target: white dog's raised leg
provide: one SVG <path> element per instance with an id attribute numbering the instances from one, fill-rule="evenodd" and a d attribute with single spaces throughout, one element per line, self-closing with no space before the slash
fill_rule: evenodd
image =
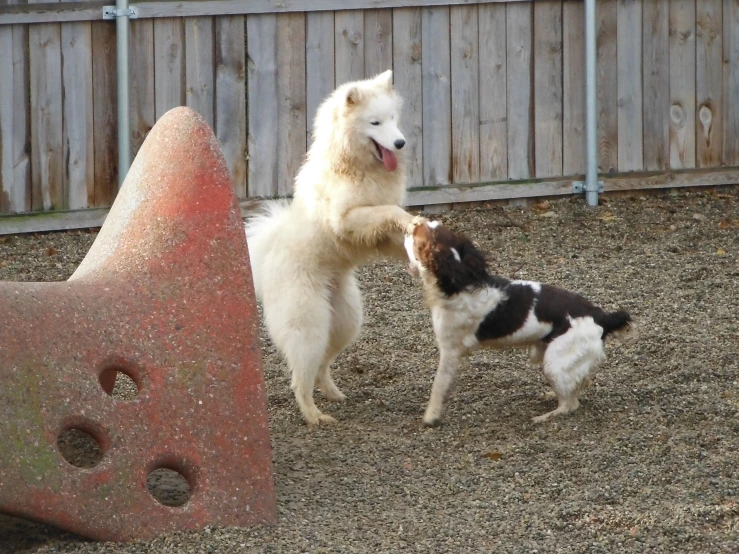
<path id="1" fill-rule="evenodd" d="M 336 288 L 332 293 L 331 298 L 332 317 L 329 343 L 326 353 L 326 357 L 318 375 L 318 385 L 324 397 L 332 401 L 344 401 L 346 397 L 334 383 L 330 373 L 330 366 L 334 359 L 357 339 L 361 327 L 363 315 L 361 294 L 353 272 L 340 281 Z"/>
<path id="2" fill-rule="evenodd" d="M 461 360 L 461 354 L 455 350 L 441 348 L 439 365 L 437 371 L 432 388 L 431 396 L 424 415 L 423 422 L 425 426 L 436 426 L 440 424 L 443 410 L 443 402 L 455 378 L 456 372 Z"/>

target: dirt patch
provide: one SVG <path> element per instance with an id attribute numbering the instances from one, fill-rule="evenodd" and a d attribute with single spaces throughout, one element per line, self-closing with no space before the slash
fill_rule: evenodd
<path id="1" fill-rule="evenodd" d="M 579 199 L 566 199 L 524 207 L 500 207 L 442 214 L 441 219 L 453 229 L 467 232 L 486 250 L 499 274 L 549 282 L 579 291 L 609 309 L 629 309 L 639 325 L 636 341 L 608 344 L 608 358 L 575 414 L 537 427 L 529 419 L 554 407 L 540 371 L 528 366 L 524 352 L 484 352 L 473 355 L 448 403 L 445 425 L 429 430 L 419 425 L 435 371 L 437 353 L 419 286 L 400 265 L 379 262 L 361 270 L 366 322 L 359 342 L 339 359 L 332 373 L 349 400 L 334 406 L 317 396 L 319 408 L 341 420 L 338 425 L 309 429 L 302 422 L 282 363 L 265 335 L 263 340 L 280 521 L 276 528 L 210 529 L 130 545 L 94 544 L 41 525 L 0 517 L 0 551 L 25 553 L 442 552 L 739 552 L 739 188 L 711 192 L 613 199 L 592 210 Z M 95 234 L 77 232 L 0 238 L 0 280 L 62 280 L 69 276 L 89 248 Z"/>

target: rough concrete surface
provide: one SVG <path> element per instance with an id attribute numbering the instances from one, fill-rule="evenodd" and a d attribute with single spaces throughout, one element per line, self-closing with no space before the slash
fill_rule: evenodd
<path id="1" fill-rule="evenodd" d="M 339 419 L 339 424 L 311 429 L 303 424 L 281 361 L 262 332 L 279 514 L 278 526 L 249 529 L 214 528 L 127 545 L 87 542 L 45 526 L 7 518 L 0 518 L 0 551 L 19 553 L 104 553 L 369 552 L 641 553 L 645 552 L 736 553 L 739 545 L 739 188 L 607 200 L 596 209 L 588 209 L 579 197 L 524 207 L 494 207 L 444 213 L 441 218 L 453 229 L 466 231 L 486 250 L 499 274 L 549 282 L 579 291 L 609 309 L 627 308 L 639 324 L 631 342 L 608 343 L 608 358 L 575 414 L 538 426 L 529 419 L 553 407 L 541 370 L 529 367 L 524 352 L 476 352 L 448 402 L 444 426 L 425 430 L 420 422 L 435 371 L 437 353 L 420 287 L 399 264 L 379 262 L 360 270 L 367 322 L 358 343 L 337 360 L 333 377 L 348 397 L 346 404 L 330 405 L 317 394 L 319 407 Z M 91 244 L 95 234 L 76 232 L 0 238 L 0 280 L 63 280 L 71 274 Z"/>

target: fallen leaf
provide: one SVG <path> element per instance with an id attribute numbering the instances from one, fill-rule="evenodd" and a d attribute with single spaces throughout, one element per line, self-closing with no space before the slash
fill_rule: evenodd
<path id="1" fill-rule="evenodd" d="M 726 254 L 725 250 L 721 248 L 719 248 L 716 253 L 717 255 L 722 256 Z"/>
<path id="2" fill-rule="evenodd" d="M 483 457 L 494 460 L 499 460 L 502 458 L 502 454 L 500 452 L 496 451 L 491 451 L 484 454 L 483 453 Z"/>
<path id="3" fill-rule="evenodd" d="M 614 216 L 611 212 L 607 211 L 597 218 L 603 221 L 609 222 L 612 221 L 620 220 L 621 218 Z"/>
<path id="4" fill-rule="evenodd" d="M 697 220 L 702 221 L 706 220 L 706 216 L 702 214 L 698 213 L 694 213 L 692 217 Z"/>
<path id="5" fill-rule="evenodd" d="M 721 395 L 723 399 L 724 398 L 729 398 L 733 396 L 733 391 L 729 390 L 727 391 L 726 391 Z"/>
<path id="6" fill-rule="evenodd" d="M 52 247 L 48 247 L 46 250 L 46 255 L 48 256 L 52 256 L 57 254 L 58 253 L 57 249 Z"/>
<path id="7" fill-rule="evenodd" d="M 532 207 L 534 211 L 538 211 L 543 212 L 548 210 L 550 206 L 550 202 L 546 200 L 543 201 L 535 203 Z"/>
<path id="8" fill-rule="evenodd" d="M 558 215 L 553 211 L 546 211 L 548 212 L 541 213 L 540 216 L 541 217 L 546 218 L 550 218 L 555 217 Z"/>

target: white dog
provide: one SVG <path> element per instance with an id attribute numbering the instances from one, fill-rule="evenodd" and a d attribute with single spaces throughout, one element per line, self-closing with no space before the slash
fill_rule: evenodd
<path id="1" fill-rule="evenodd" d="M 533 418 L 535 422 L 542 422 L 553 416 L 572 412 L 579 407 L 578 392 L 588 381 L 589 375 L 605 360 L 604 341 L 607 335 L 628 328 L 632 319 L 626 311 L 607 313 L 578 294 L 548 285 L 527 281 L 513 281 L 489 273 L 484 256 L 468 238 L 453 233 L 436 222 L 417 217 L 407 226 L 405 242 L 410 263 L 409 272 L 422 277 L 426 301 L 431 310 L 434 331 L 440 352 L 440 361 L 423 421 L 427 426 L 440 424 L 444 399 L 454 378 L 457 368 L 470 350 L 478 347 L 489 348 L 529 346 L 532 363 L 543 363 L 544 373 L 558 398 L 558 407 L 549 413 Z"/>
<path id="2" fill-rule="evenodd" d="M 265 214 L 253 218 L 245 224 L 256 292 L 263 305 L 266 325 L 272 340 L 286 359 L 292 374 L 292 388 L 302 413 L 309 424 L 336 421 L 319 410 L 312 399 L 315 382 L 328 400 L 341 401 L 346 398 L 331 379 L 330 365 L 337 355 L 356 340 L 362 323 L 362 299 L 354 274 L 356 267 L 379 255 L 404 259 L 403 232 L 412 218 L 402 207 L 405 195 L 404 137 L 398 128 L 401 100 L 392 87 L 392 71 L 387 71 L 371 79 L 347 83 L 336 89 L 319 108 L 315 119 L 312 145 L 295 182 L 293 202 L 270 202 Z"/>

